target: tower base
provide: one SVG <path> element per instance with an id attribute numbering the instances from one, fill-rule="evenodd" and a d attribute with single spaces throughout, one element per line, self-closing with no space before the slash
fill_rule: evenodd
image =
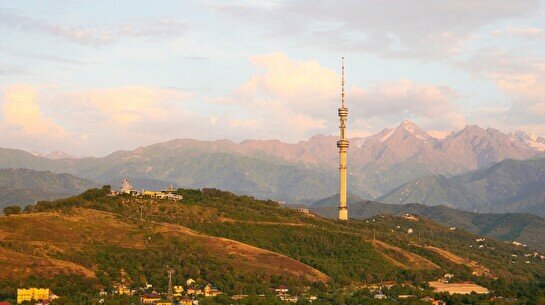
<path id="1" fill-rule="evenodd" d="M 339 207 L 339 219 L 342 220 L 348 220 L 348 211 L 346 207 Z"/>

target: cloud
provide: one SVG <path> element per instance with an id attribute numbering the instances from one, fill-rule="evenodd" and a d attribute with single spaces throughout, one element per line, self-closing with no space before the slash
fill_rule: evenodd
<path id="1" fill-rule="evenodd" d="M 367 117 L 373 116 L 396 115 L 420 116 L 432 118 L 436 118 L 446 113 L 458 110 L 453 101 L 460 96 L 451 88 L 444 86 L 439 86 L 424 84 L 417 84 L 408 79 L 402 79 L 400 80 L 383 82 L 372 86 L 367 89 L 363 89 L 355 88 L 350 92 L 351 98 L 357 105 L 358 114 Z"/>
<path id="2" fill-rule="evenodd" d="M 515 121 L 528 123 L 542 121 L 545 111 L 545 59 L 538 56 L 525 53 L 518 53 L 501 50 L 489 49 L 481 52 L 462 65 L 465 68 L 477 76 L 486 78 L 494 82 L 499 90 L 507 96 L 511 104 L 509 108 L 509 112 L 507 116 L 510 121 Z"/>
<path id="3" fill-rule="evenodd" d="M 499 36 L 508 35 L 521 38 L 528 39 L 532 39 L 541 38 L 545 37 L 545 29 L 540 28 L 536 27 L 510 27 L 504 30 L 496 30 L 491 33 L 495 36 Z"/>
<path id="4" fill-rule="evenodd" d="M 25 70 L 22 68 L 18 66 L 10 64 L 2 63 L 0 63 L 0 76 L 5 75 L 25 74 L 26 74 Z"/>
<path id="5" fill-rule="evenodd" d="M 4 88 L 3 109 L 3 127 L 4 131 L 9 130 L 18 136 L 35 138 L 39 137 L 64 138 L 67 134 L 63 128 L 54 123 L 52 119 L 44 116 L 37 101 L 37 95 L 36 91 L 33 87 L 25 85 L 12 85 Z"/>
<path id="6" fill-rule="evenodd" d="M 73 105 L 74 109 L 79 111 L 84 110 L 94 115 L 95 120 L 102 120 L 102 123 L 123 124 L 136 124 L 164 119 L 170 116 L 172 112 L 178 110 L 177 104 L 186 100 L 190 95 L 189 93 L 178 89 L 170 88 L 163 88 L 143 86 L 123 86 L 123 87 L 75 91 L 61 94 L 59 98 L 63 104 Z"/>
<path id="7" fill-rule="evenodd" d="M 257 124 L 250 126 L 255 130 L 275 137 L 292 140 L 298 140 L 317 133 L 331 133 L 338 127 L 337 109 L 340 103 L 340 75 L 335 71 L 321 66 L 318 62 L 295 60 L 280 52 L 250 57 L 250 61 L 257 70 L 256 74 L 234 91 L 233 95 L 220 102 L 240 106 L 245 115 L 257 118 Z M 363 88 L 353 85 L 348 88 L 347 102 L 350 110 L 349 122 L 355 126 L 350 135 L 365 135 L 383 126 L 397 123 L 405 118 L 417 119 L 426 126 L 447 130 L 465 125 L 465 117 L 454 102 L 460 97 L 452 88 L 427 84 L 419 84 L 407 79 L 380 82 L 367 88 Z"/>
<path id="8" fill-rule="evenodd" d="M 298 1 L 279 1 L 267 6 L 249 4 L 213 5 L 215 10 L 264 28 L 271 35 L 281 37 L 295 37 L 304 44 L 316 44 L 334 49 L 373 52 L 391 56 L 436 57 L 459 52 L 465 42 L 471 39 L 476 32 L 485 26 L 505 20 L 530 16 L 536 12 L 540 2 L 536 0 L 523 0 L 519 1 L 503 0 L 475 1 L 471 0 L 445 1 L 425 0 L 421 1 L 369 0 L 364 1 L 354 0 L 329 1 L 323 0 L 300 0 Z"/>
<path id="9" fill-rule="evenodd" d="M 18 90 L 20 98 L 14 99 L 11 94 L 5 101 L 23 101 L 27 105 L 19 116 L 12 106 L 7 111 L 8 122 L 12 125 L 18 122 L 19 129 L 26 128 L 26 134 L 45 132 L 39 136 L 45 143 L 20 143 L 12 130 L 7 130 L 3 136 L 10 135 L 10 142 L 41 151 L 60 150 L 79 155 L 100 154 L 121 148 L 127 149 L 182 137 L 205 139 L 229 138 L 233 140 L 275 138 L 294 143 L 318 133 L 336 134 L 338 129 L 337 109 L 340 103 L 340 76 L 338 72 L 322 66 L 316 60 L 297 60 L 279 52 L 249 57 L 249 61 L 255 68 L 254 74 L 224 98 L 213 98 L 174 88 L 132 85 L 119 87 L 86 89 L 51 86 L 41 86 L 39 90 L 28 87 Z M 348 88 L 347 104 L 349 108 L 349 136 L 363 136 L 377 131 L 385 126 L 397 125 L 403 118 L 410 118 L 438 130 L 449 129 L 465 122 L 465 117 L 459 112 L 455 102 L 459 95 L 449 87 L 417 83 L 407 79 L 382 82 L 363 88 L 351 84 Z M 68 130 L 63 141 L 47 141 L 52 133 L 60 133 L 57 129 Z M 49 111 L 43 111 L 38 106 L 38 97 L 40 105 L 46 105 Z M 46 117 L 41 113 L 48 113 L 52 117 Z"/>
<path id="10" fill-rule="evenodd" d="M 159 39 L 178 36 L 183 34 L 188 26 L 186 22 L 182 20 L 172 19 L 139 19 L 119 24 L 111 24 L 106 28 L 99 28 L 86 27 L 78 25 L 67 25 L 47 20 L 34 18 L 13 10 L 0 9 L 0 25 L 7 28 L 30 32 L 45 34 L 63 39 L 81 45 L 100 46 L 114 43 L 121 38 L 136 38 Z"/>

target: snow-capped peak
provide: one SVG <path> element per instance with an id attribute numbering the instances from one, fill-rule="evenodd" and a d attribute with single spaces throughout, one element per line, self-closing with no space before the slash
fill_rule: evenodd
<path id="1" fill-rule="evenodd" d="M 513 141 L 517 141 L 522 143 L 527 146 L 541 152 L 545 152 L 545 139 L 536 135 L 536 134 L 532 133 L 528 134 L 523 131 L 517 131 L 509 134 L 509 138 Z"/>

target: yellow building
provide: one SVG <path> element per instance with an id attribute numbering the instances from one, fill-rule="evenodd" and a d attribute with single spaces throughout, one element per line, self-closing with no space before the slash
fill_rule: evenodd
<path id="1" fill-rule="evenodd" d="M 132 295 L 132 290 L 127 287 L 123 285 L 121 285 L 117 287 L 117 293 L 120 295 Z"/>
<path id="2" fill-rule="evenodd" d="M 192 300 L 188 298 L 183 298 L 185 299 L 180 300 L 180 305 L 192 305 L 193 303 L 193 301 Z"/>
<path id="3" fill-rule="evenodd" d="M 184 290 L 183 286 L 179 285 L 180 286 L 175 285 L 174 287 L 173 285 L 174 294 L 172 294 L 176 297 L 181 296 L 183 294 Z"/>
<path id="4" fill-rule="evenodd" d="M 216 288 L 208 284 L 204 289 L 204 293 L 205 297 L 211 297 L 216 296 L 221 294 L 221 291 L 220 291 Z"/>
<path id="5" fill-rule="evenodd" d="M 17 303 L 20 304 L 25 301 L 40 300 L 48 300 L 50 297 L 50 290 L 47 288 L 30 288 L 26 289 L 17 289 Z"/>

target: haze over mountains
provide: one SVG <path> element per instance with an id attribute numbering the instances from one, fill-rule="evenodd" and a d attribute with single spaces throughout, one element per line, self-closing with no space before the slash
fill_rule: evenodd
<path id="1" fill-rule="evenodd" d="M 57 174 L 47 171 L 40 172 L 26 169 L 0 169 L 0 209 L 6 206 L 15 204 L 24 206 L 25 205 L 32 204 L 40 200 L 51 200 L 63 198 L 77 194 L 97 185 L 93 182 L 67 174 Z"/>
<path id="2" fill-rule="evenodd" d="M 261 198 L 268 198 L 296 203 L 311 202 L 337 193 L 337 166 L 338 154 L 336 146 L 337 136 L 316 135 L 305 141 L 293 144 L 272 140 L 248 140 L 238 143 L 227 140 L 201 141 L 190 139 L 180 139 L 138 148 L 132 151 L 118 151 L 101 158 L 64 158 L 53 160 L 19 150 L 0 148 L 0 168 L 26 168 L 36 170 L 49 170 L 56 173 L 67 173 L 99 183 L 109 183 L 125 178 L 140 179 L 188 187 L 214 187 L 242 194 L 248 194 Z M 443 175 L 447 177 L 486 167 L 506 159 L 522 160 L 539 157 L 545 150 L 545 139 L 522 133 L 505 134 L 495 129 L 483 129 L 477 126 L 468 126 L 441 139 L 433 137 L 409 121 L 403 121 L 398 127 L 385 129 L 374 136 L 352 139 L 348 155 L 349 161 L 349 187 L 352 193 L 363 198 L 377 198 L 414 179 L 432 175 Z"/>
<path id="3" fill-rule="evenodd" d="M 429 176 L 416 179 L 404 185 L 377 199 L 378 201 L 397 204 L 412 203 L 416 202 L 428 205 L 444 205 L 454 208 L 473 211 L 490 212 L 525 212 L 545 216 L 545 159 L 536 159 L 534 160 L 505 160 L 490 167 L 448 178 L 444 176 Z"/>

